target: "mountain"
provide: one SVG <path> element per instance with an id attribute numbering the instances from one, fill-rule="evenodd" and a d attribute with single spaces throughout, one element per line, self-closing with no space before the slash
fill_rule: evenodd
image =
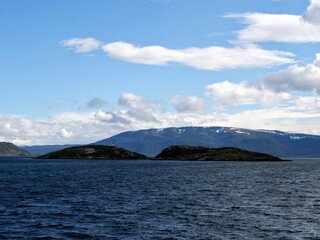
<path id="1" fill-rule="evenodd" d="M 160 160 L 188 160 L 209 161 L 284 161 L 279 158 L 266 154 L 248 151 L 236 148 L 219 148 L 197 147 L 185 145 L 181 145 L 179 146 L 172 146 L 161 151 L 161 153 L 156 156 L 155 159 Z"/>
<path id="2" fill-rule="evenodd" d="M 204 146 L 212 148 L 231 147 L 239 148 L 251 151 L 264 153 L 282 157 L 320 157 L 320 136 L 267 130 L 252 130 L 239 128 L 221 127 L 182 127 L 180 128 L 175 128 L 153 129 L 125 132 L 103 140 L 93 143 L 99 145 L 114 145 L 149 156 L 154 156 L 167 147 L 174 145 Z"/>
<path id="3" fill-rule="evenodd" d="M 72 147 L 61 150 L 43 155 L 37 158 L 44 159 L 113 159 L 117 160 L 126 159 L 147 159 L 147 157 L 143 155 L 134 152 L 128 151 L 125 149 L 112 146 L 91 145 L 82 146 Z"/>
<path id="4" fill-rule="evenodd" d="M 33 154 L 34 155 L 43 155 L 52 152 L 64 149 L 69 147 L 78 146 L 80 146 L 75 144 L 73 145 L 44 145 L 26 146 L 20 146 L 20 148 Z"/>
<path id="5" fill-rule="evenodd" d="M 0 156 L 30 156 L 32 155 L 28 152 L 22 149 L 21 149 L 15 145 L 11 143 L 5 142 L 0 142 Z"/>

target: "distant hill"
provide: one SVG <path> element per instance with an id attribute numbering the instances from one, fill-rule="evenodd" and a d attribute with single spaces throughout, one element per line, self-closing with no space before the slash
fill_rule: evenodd
<path id="1" fill-rule="evenodd" d="M 29 152 L 22 149 L 11 143 L 5 142 L 0 142 L 0 156 L 31 156 L 31 154 Z"/>
<path id="2" fill-rule="evenodd" d="M 66 148 L 76 146 L 80 146 L 76 144 L 72 144 L 74 145 L 44 145 L 26 146 L 20 146 L 20 148 L 33 154 L 34 155 L 41 155 L 56 151 L 61 150 Z"/>
<path id="3" fill-rule="evenodd" d="M 156 156 L 155 159 L 160 160 L 187 160 L 208 161 L 284 161 L 279 158 L 266 154 L 248 151 L 236 148 L 224 147 L 226 148 L 217 148 L 199 147 L 183 145 L 178 146 L 172 146 L 165 149 L 161 151 L 161 153 Z"/>
<path id="4" fill-rule="evenodd" d="M 54 152 L 53 152 L 37 157 L 43 159 L 112 159 L 116 160 L 129 159 L 148 159 L 144 155 L 129 151 L 125 150 L 127 149 L 120 148 L 113 146 L 90 145 L 81 146 L 73 147 L 68 148 Z"/>
<path id="5" fill-rule="evenodd" d="M 153 129 L 125 132 L 103 140 L 93 143 L 99 145 L 114 145 L 149 156 L 154 156 L 160 153 L 163 149 L 173 145 L 207 146 L 211 148 L 232 147 L 244 149 L 250 151 L 265 153 L 281 157 L 320 157 L 320 136 L 301 134 L 297 134 L 278 131 L 264 130 L 253 130 L 237 128 L 223 127 L 182 127 L 180 128 L 175 128 Z"/>

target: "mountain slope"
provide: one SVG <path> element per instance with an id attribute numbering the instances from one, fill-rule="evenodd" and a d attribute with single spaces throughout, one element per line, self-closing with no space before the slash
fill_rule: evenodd
<path id="1" fill-rule="evenodd" d="M 22 149 L 21 149 L 15 145 L 11 143 L 5 142 L 0 142 L 0 156 L 30 156 L 32 155 L 28 152 Z"/>
<path id="2" fill-rule="evenodd" d="M 100 145 L 114 145 L 149 156 L 154 156 L 159 153 L 163 149 L 173 145 L 207 146 L 211 148 L 232 147 L 244 149 L 250 151 L 265 153 L 282 157 L 320 157 L 320 136 L 309 135 L 305 134 L 295 134 L 277 131 L 263 130 L 252 130 L 236 128 L 222 127 L 183 127 L 179 128 L 150 129 L 137 131 L 125 132 L 103 140 L 93 143 Z"/>

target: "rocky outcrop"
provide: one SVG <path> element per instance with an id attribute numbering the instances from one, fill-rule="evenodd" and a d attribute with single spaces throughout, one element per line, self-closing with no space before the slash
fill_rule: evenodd
<path id="1" fill-rule="evenodd" d="M 147 157 L 141 154 L 134 152 L 129 151 L 122 148 L 119 148 L 115 146 L 88 145 L 84 146 L 72 147 L 42 155 L 37 158 L 44 159 L 112 159 L 116 160 L 133 159 L 147 159 Z"/>

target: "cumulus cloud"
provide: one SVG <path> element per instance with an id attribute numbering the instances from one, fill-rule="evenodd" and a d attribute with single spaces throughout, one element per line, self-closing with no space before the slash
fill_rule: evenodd
<path id="1" fill-rule="evenodd" d="M 58 136 L 60 136 L 62 138 L 70 138 L 74 136 L 73 132 L 71 131 L 65 130 L 67 129 L 62 128 L 58 133 L 57 131 Z"/>
<path id="2" fill-rule="evenodd" d="M 270 100 L 275 105 L 267 105 L 260 109 L 245 111 L 239 109 L 230 113 L 228 110 L 198 113 L 198 107 L 202 105 L 201 99 L 185 96 L 181 96 L 169 99 L 176 104 L 177 111 L 167 111 L 158 104 L 144 96 L 140 96 L 129 93 L 125 93 L 120 96 L 118 109 L 110 111 L 72 112 L 65 112 L 51 116 L 50 118 L 39 120 L 18 116 L 0 115 L 0 140 L 14 143 L 18 145 L 32 145 L 78 143 L 88 144 L 114 135 L 125 131 L 152 128 L 191 126 L 221 126 L 268 129 L 275 129 L 316 134 L 320 134 L 319 126 L 320 116 L 320 98 L 316 96 L 300 97 L 294 97 L 284 94 L 272 92 L 268 90 L 244 83 L 232 83 L 227 82 L 212 84 L 207 87 L 210 94 L 223 104 L 228 105 L 264 103 Z M 179 103 L 183 105 L 182 100 L 189 103 L 179 109 Z M 281 104 L 288 100 L 289 104 Z M 235 101 L 227 100 L 228 99 L 235 99 Z"/>
<path id="3" fill-rule="evenodd" d="M 282 92 L 277 93 L 264 88 L 262 86 L 258 87 L 259 86 L 249 85 L 244 82 L 238 83 L 234 83 L 227 81 L 211 84 L 205 87 L 207 94 L 211 96 L 218 104 L 225 106 L 234 106 L 245 105 L 262 104 L 268 106 L 278 104 L 285 103 L 292 100 L 292 96 L 288 93 Z"/>
<path id="4" fill-rule="evenodd" d="M 107 105 L 107 101 L 104 100 L 100 98 L 97 97 L 84 104 L 80 107 L 80 110 L 85 110 L 89 109 L 102 108 L 106 106 Z"/>
<path id="5" fill-rule="evenodd" d="M 245 29 L 238 31 L 238 39 L 243 42 L 264 42 L 268 41 L 277 42 L 293 42 L 297 43 L 310 42 L 320 42 L 320 30 L 319 26 L 309 22 L 303 20 L 301 16 L 296 15 L 280 14 L 249 13 L 245 13 L 247 14 L 229 15 L 227 17 L 233 17 L 240 18 L 244 23 L 249 25 Z"/>
<path id="6" fill-rule="evenodd" d="M 239 18 L 242 22 L 248 26 L 238 32 L 238 38 L 240 42 L 264 42 L 268 41 L 277 42 L 293 42 L 297 43 L 312 42 L 320 42 L 320 5 L 319 0 L 312 0 L 306 12 L 303 16 L 298 15 L 280 14 L 249 13 L 239 14 L 229 14 L 225 17 Z"/>
<path id="7" fill-rule="evenodd" d="M 121 117 L 122 113 L 109 111 L 101 111 L 101 110 L 94 114 L 94 116 L 98 121 L 102 122 L 115 123 L 126 124 L 126 125 L 130 124 L 130 121 L 127 119 L 123 117 Z"/>
<path id="8" fill-rule="evenodd" d="M 303 15 L 303 19 L 308 22 L 310 23 L 319 25 L 320 23 L 320 1 L 318 0 L 311 0 L 310 4 L 307 9 L 306 13 Z"/>
<path id="9" fill-rule="evenodd" d="M 217 46 L 213 46 L 205 48 L 195 48 L 175 49 L 171 49 L 160 46 L 153 46 L 139 47 L 129 43 L 123 42 L 113 42 L 102 46 L 102 48 L 111 58 L 115 58 L 124 61 L 135 63 L 153 65 L 165 65 L 173 62 L 183 64 L 187 66 L 205 70 L 215 70 L 243 68 L 264 67 L 285 64 L 294 62 L 292 58 L 294 55 L 291 53 L 280 51 L 273 51 L 262 49 L 257 46 L 240 47 L 226 48 Z"/>
<path id="10" fill-rule="evenodd" d="M 95 114 L 95 117 L 101 121 L 111 121 L 113 119 L 113 115 L 110 113 L 105 112 L 100 110 L 100 111 Z"/>
<path id="11" fill-rule="evenodd" d="M 141 111 L 151 112 L 158 108 L 159 105 L 156 103 L 150 100 L 146 97 L 144 96 L 140 96 L 130 93 L 122 93 L 119 98 L 119 99 L 118 103 L 123 106 L 129 107 L 131 109 Z"/>
<path id="12" fill-rule="evenodd" d="M 95 39 L 90 37 L 91 38 L 74 38 L 61 41 L 61 43 L 64 47 L 68 47 L 72 49 L 76 52 L 88 52 L 99 49 L 102 43 L 99 41 Z"/>
<path id="13" fill-rule="evenodd" d="M 312 64 L 307 64 L 306 66 L 302 66 L 294 65 L 290 66 L 286 69 L 276 72 L 268 74 L 262 81 L 264 85 L 271 89 L 278 91 L 289 91 L 293 90 L 300 91 L 314 91 L 320 94 L 320 54 L 316 54 L 316 58 Z"/>
<path id="14" fill-rule="evenodd" d="M 32 120 L 24 117 L 11 115 L 0 115 L 0 135 L 3 141 L 13 142 L 12 143 L 20 145 L 24 145 L 34 143 L 38 140 L 43 139 L 41 140 L 45 142 L 47 140 L 47 136 L 55 136 L 56 132 L 52 125 L 47 123 L 47 122 Z"/>
<path id="15" fill-rule="evenodd" d="M 319 99 L 307 98 L 301 99 L 297 107 L 276 107 L 231 113 L 211 112 L 201 114 L 197 114 L 189 112 L 153 112 L 154 121 L 147 120 L 142 118 L 138 119 L 128 113 L 130 110 L 119 110 L 108 113 L 97 112 L 73 113 L 64 113 L 57 115 L 50 119 L 46 119 L 39 121 L 16 116 L 0 116 L 0 137 L 1 141 L 5 141 L 12 142 L 18 145 L 30 145 L 76 143 L 88 144 L 114 135 L 125 131 L 152 128 L 177 127 L 186 126 L 222 126 L 267 129 L 275 129 L 316 134 L 320 134 L 319 126 L 320 116 L 319 109 L 300 110 L 299 107 L 309 106 L 310 109 L 316 103 L 319 108 Z M 115 122 L 112 114 L 127 121 L 127 123 L 119 121 Z"/>
<path id="16" fill-rule="evenodd" d="M 142 119 L 146 121 L 154 121 L 157 119 L 153 116 L 155 111 L 160 109 L 161 107 L 160 105 L 155 102 L 149 100 L 147 97 L 135 95 L 131 93 L 122 93 L 120 96 L 118 101 L 119 105 L 127 107 L 129 109 L 128 113 L 133 117 L 137 119 Z"/>
<path id="17" fill-rule="evenodd" d="M 188 112 L 201 114 L 204 113 L 205 107 L 205 105 L 204 100 L 194 96 L 186 96 L 176 95 L 170 98 L 171 103 L 174 107 L 176 111 L 181 112 Z"/>

